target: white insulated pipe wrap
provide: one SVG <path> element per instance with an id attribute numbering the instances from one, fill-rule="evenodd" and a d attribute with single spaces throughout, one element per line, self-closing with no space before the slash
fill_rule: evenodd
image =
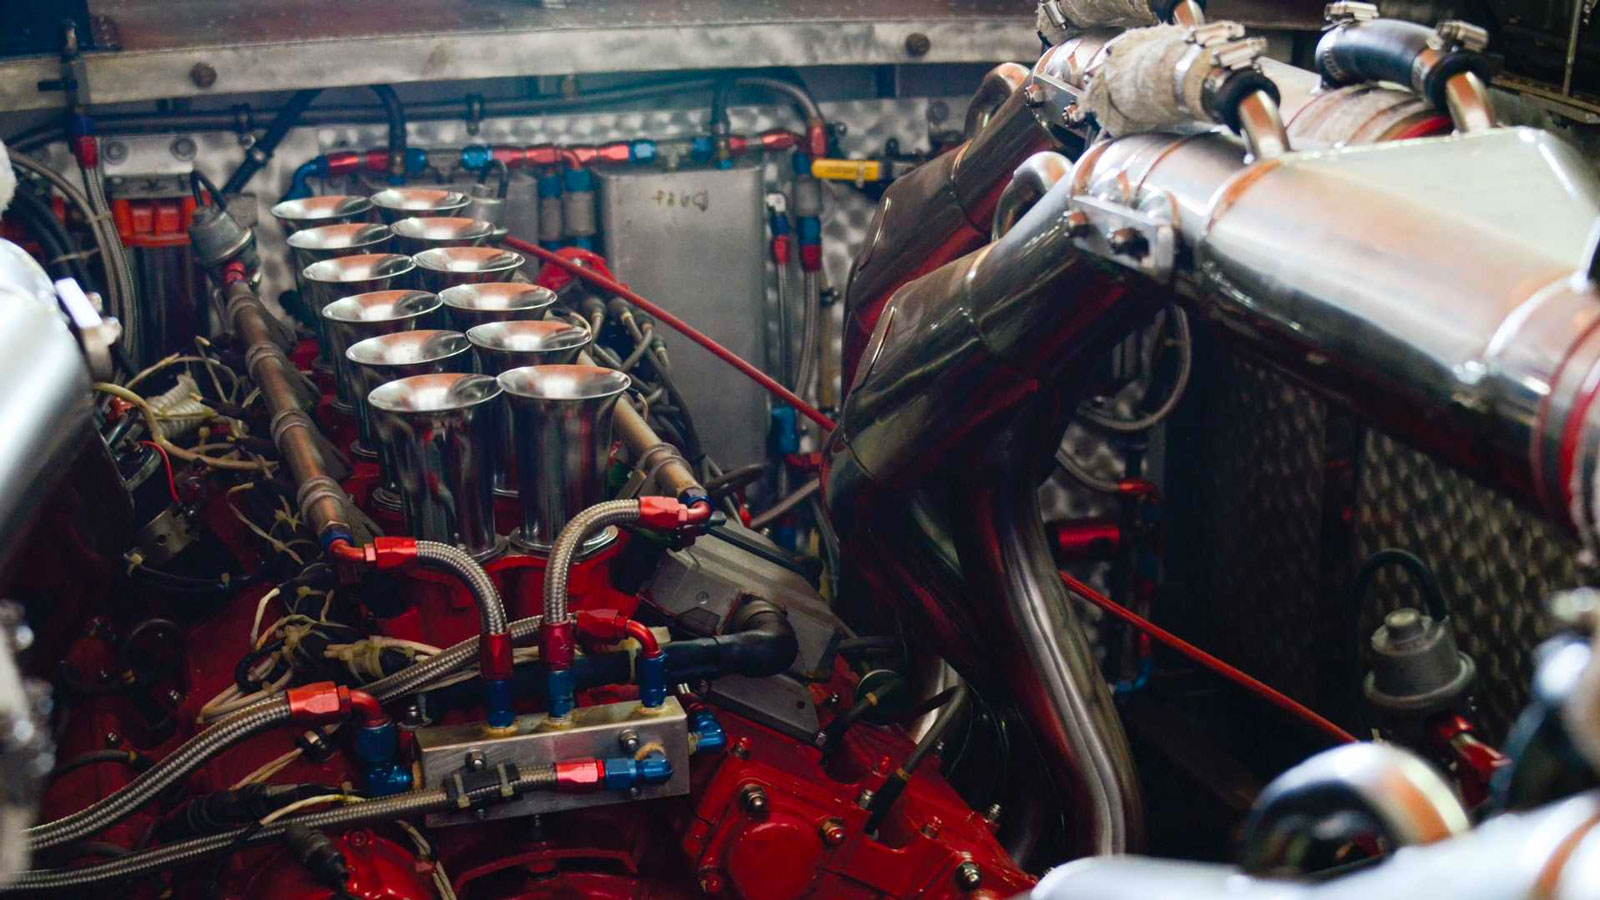
<path id="1" fill-rule="evenodd" d="M 1190 29 L 1172 24 L 1130 30 L 1108 44 L 1104 61 L 1089 83 L 1083 103 L 1108 133 L 1117 136 L 1170 129 L 1209 118 L 1204 110 L 1204 84 L 1211 67 L 1205 59 L 1195 59 L 1179 77 L 1179 68 L 1187 54 L 1204 51 L 1188 41 Z"/>
<path id="2" fill-rule="evenodd" d="M 1037 13 L 1038 29 L 1042 36 L 1053 45 L 1068 37 L 1071 30 L 1106 27 L 1125 28 L 1138 28 L 1159 23 L 1147 0 L 1056 0 L 1055 5 L 1067 25 L 1066 29 L 1060 28 L 1041 2 Z"/>

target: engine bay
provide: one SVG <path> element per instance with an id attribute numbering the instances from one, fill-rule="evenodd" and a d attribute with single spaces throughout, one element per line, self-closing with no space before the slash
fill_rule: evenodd
<path id="1" fill-rule="evenodd" d="M 8 165 L 0 182 L 0 627 L 0 894 L 302 900 L 609 898 L 990 898 L 1589 897 L 1600 882 L 1600 665 L 1592 661 L 1600 519 L 1600 204 L 1577 3 L 1561 89 L 1513 23 L 1342 0 L 1313 10 L 1139 0 L 718 4 L 625 8 L 602 1 L 235 6 L 79 3 L 59 22 L 15 17 L 0 97 Z"/>

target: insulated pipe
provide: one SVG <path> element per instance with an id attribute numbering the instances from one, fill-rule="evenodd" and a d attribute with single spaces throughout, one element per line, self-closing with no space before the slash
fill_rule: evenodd
<path id="1" fill-rule="evenodd" d="M 1390 744 L 1352 743 L 1321 752 L 1275 778 L 1260 794 L 1244 827 L 1241 867 L 1250 874 L 1273 876 L 1304 876 L 1295 857 L 1307 834 L 1320 824 L 1350 813 L 1376 825 L 1380 833 L 1395 848 L 1433 843 L 1463 834 L 1471 828 L 1470 818 L 1451 786 L 1424 760 Z"/>

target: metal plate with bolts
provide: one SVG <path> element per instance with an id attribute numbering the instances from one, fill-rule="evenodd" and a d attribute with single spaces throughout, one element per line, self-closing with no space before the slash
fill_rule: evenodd
<path id="1" fill-rule="evenodd" d="M 671 763 L 673 774 L 665 784 L 640 787 L 637 797 L 627 792 L 557 793 L 549 791 L 530 792 L 510 802 L 492 804 L 476 811 L 429 814 L 427 824 L 432 827 L 508 818 L 687 794 L 690 788 L 687 714 L 675 698 L 668 697 L 660 712 L 648 715 L 636 701 L 577 708 L 573 713 L 573 727 L 557 731 L 539 731 L 546 718 L 544 713 L 521 716 L 515 722 L 516 733 L 504 737 L 489 736 L 483 723 L 433 727 L 416 731 L 418 781 L 424 789 L 439 787 L 452 776 L 465 770 L 473 754 L 481 754 L 482 767 L 491 769 L 505 762 L 527 767 L 585 758 L 614 758 L 628 755 L 621 744 L 626 731 L 637 735 L 641 749 L 659 745 Z"/>

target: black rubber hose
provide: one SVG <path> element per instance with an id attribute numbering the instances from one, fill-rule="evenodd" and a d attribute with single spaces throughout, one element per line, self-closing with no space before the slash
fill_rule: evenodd
<path id="1" fill-rule="evenodd" d="M 151 762 L 148 758 L 134 751 L 112 750 L 102 750 L 81 754 L 59 765 L 49 773 L 48 779 L 54 781 L 73 771 L 93 765 L 108 763 L 116 763 L 129 766 L 138 772 L 150 768 Z"/>
<path id="2" fill-rule="evenodd" d="M 378 98 L 383 108 L 387 124 L 387 142 L 389 158 L 390 176 L 403 177 L 406 173 L 406 152 L 407 148 L 406 121 L 403 108 L 394 89 L 387 85 L 372 85 L 370 89 Z"/>
<path id="3" fill-rule="evenodd" d="M 56 216 L 48 203 L 29 189 L 20 188 L 15 192 L 11 209 L 40 244 L 47 266 L 56 277 L 73 277 L 86 292 L 96 290 L 83 260 L 80 246 Z"/>
<path id="4" fill-rule="evenodd" d="M 910 777 L 923 760 L 944 738 L 953 724 L 964 712 L 969 694 L 965 684 L 958 684 L 953 688 L 951 697 L 929 729 L 918 742 L 902 764 L 885 781 L 868 804 L 868 818 L 863 829 L 869 835 L 876 832 L 884 817 L 889 813 L 909 782 Z"/>
<path id="5" fill-rule="evenodd" d="M 747 602 L 736 615 L 730 633 L 682 641 L 674 641 L 664 646 L 669 676 L 675 680 L 733 674 L 756 678 L 776 676 L 788 670 L 798 654 L 798 645 L 793 628 L 780 608 L 764 601 Z"/>
<path id="6" fill-rule="evenodd" d="M 1474 72 L 1487 82 L 1492 74 L 1490 62 L 1478 53 L 1462 50 L 1440 51 L 1438 57 L 1423 69 L 1418 70 L 1418 60 L 1436 37 L 1434 29 L 1416 23 L 1394 19 L 1376 19 L 1329 30 L 1320 40 L 1315 51 L 1316 68 L 1327 86 L 1336 86 L 1381 81 L 1393 82 L 1411 87 L 1439 111 L 1448 112 L 1444 83 L 1451 77 L 1466 71 Z"/>

